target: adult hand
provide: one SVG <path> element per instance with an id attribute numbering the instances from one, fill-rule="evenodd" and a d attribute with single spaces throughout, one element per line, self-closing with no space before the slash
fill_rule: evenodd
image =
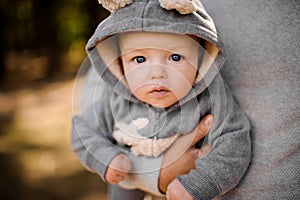
<path id="1" fill-rule="evenodd" d="M 168 186 L 167 188 L 166 195 L 167 200 L 179 200 L 183 199 L 186 200 L 193 200 L 193 198 L 184 187 L 176 177 Z M 207 145 L 204 145 L 200 150 L 198 156 L 200 157 L 205 155 L 209 153 L 211 149 L 211 147 Z"/>
<path id="2" fill-rule="evenodd" d="M 169 184 L 178 176 L 183 174 L 187 174 L 191 169 L 195 169 L 195 163 L 196 159 L 205 154 L 209 148 L 207 146 L 205 152 L 195 148 L 196 143 L 207 135 L 212 124 L 213 117 L 210 113 L 202 119 L 197 127 L 190 133 L 179 138 L 168 150 L 164 156 L 162 166 L 159 177 L 159 188 L 162 192 L 166 192 Z"/>
<path id="3" fill-rule="evenodd" d="M 187 192 L 183 186 L 179 181 L 178 179 L 174 179 L 169 185 L 167 189 L 166 196 L 167 200 L 183 200 L 181 199 L 188 200 L 193 200 L 193 197 Z"/>

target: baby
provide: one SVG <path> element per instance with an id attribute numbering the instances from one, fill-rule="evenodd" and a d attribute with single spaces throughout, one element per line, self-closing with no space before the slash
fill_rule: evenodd
<path id="1" fill-rule="evenodd" d="M 176 10 L 167 11 L 164 4 L 154 0 L 149 1 L 135 1 L 119 9 L 114 9 L 112 15 L 99 26 L 87 45 L 87 52 L 93 68 L 89 71 L 84 92 L 82 112 L 73 117 L 72 145 L 83 164 L 100 175 L 104 180 L 112 184 L 116 184 L 128 190 L 139 189 L 155 196 L 163 196 L 158 187 L 158 175 L 162 165 L 162 159 L 167 149 L 180 137 L 194 130 L 202 117 L 209 113 L 214 114 L 214 122 L 210 132 L 204 143 L 212 146 L 211 152 L 206 156 L 199 158 L 196 163 L 196 169 L 187 174 L 177 178 L 195 200 L 198 196 L 204 199 L 209 199 L 222 194 L 236 186 L 247 168 L 250 161 L 251 149 L 249 134 L 249 123 L 245 115 L 235 103 L 228 88 L 219 75 L 219 70 L 223 65 L 225 58 L 224 48 L 218 37 L 214 24 L 198 1 L 190 1 L 196 9 L 184 15 L 179 13 L 182 7 L 175 7 Z M 198 184 L 197 191 L 192 191 L 190 186 Z"/>

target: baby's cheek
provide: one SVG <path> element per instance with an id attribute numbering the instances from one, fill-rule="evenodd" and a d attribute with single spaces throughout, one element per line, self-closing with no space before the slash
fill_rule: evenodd
<path id="1" fill-rule="evenodd" d="M 145 90 L 144 89 L 140 87 L 140 88 L 135 89 L 134 92 L 132 89 L 131 91 L 134 96 L 139 100 L 145 102 L 147 101 L 146 94 Z"/>

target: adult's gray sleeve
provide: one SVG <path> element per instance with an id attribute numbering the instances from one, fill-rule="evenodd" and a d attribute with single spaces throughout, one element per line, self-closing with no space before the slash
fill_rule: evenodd
<path id="1" fill-rule="evenodd" d="M 227 86 L 223 81 L 219 74 L 206 91 L 211 103 L 211 111 L 214 116 L 214 122 L 208 137 L 208 142 L 212 147 L 211 152 L 207 155 L 196 160 L 196 170 L 191 170 L 189 174 L 183 175 L 178 177 L 179 181 L 183 184 L 187 191 L 196 199 L 212 199 L 212 198 L 225 193 L 237 185 L 246 171 L 250 162 L 251 156 L 250 124 L 245 114 L 238 106 L 235 102 Z"/>

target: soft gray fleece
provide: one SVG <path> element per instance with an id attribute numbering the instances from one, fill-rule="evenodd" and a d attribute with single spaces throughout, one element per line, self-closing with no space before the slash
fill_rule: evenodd
<path id="1" fill-rule="evenodd" d="M 84 165 L 96 172 L 104 179 L 106 169 L 112 158 L 121 153 L 126 153 L 132 161 L 135 184 L 135 187 L 160 196 L 157 186 L 159 170 L 163 156 L 156 158 L 148 158 L 141 156 L 134 156 L 120 145 L 118 146 L 113 142 L 112 133 L 116 128 L 116 122 L 130 123 L 133 118 L 146 117 L 150 118 L 150 124 L 138 133 L 150 137 L 155 136 L 159 138 L 164 138 L 176 133 L 185 134 L 194 129 L 203 115 L 211 112 L 214 116 L 214 123 L 207 140 L 213 147 L 212 151 L 206 156 L 197 160 L 196 170 L 192 170 L 189 174 L 177 177 L 188 191 L 195 199 L 210 199 L 216 196 L 227 192 L 238 184 L 246 170 L 250 161 L 251 153 L 251 144 L 249 134 L 250 127 L 246 116 L 234 101 L 227 86 L 217 71 L 224 65 L 225 53 L 212 20 L 201 7 L 196 13 L 184 16 L 179 14 L 175 11 L 167 11 L 161 8 L 156 0 L 149 1 L 137 1 L 111 15 L 108 19 L 101 23 L 87 45 L 87 53 L 93 67 L 89 72 L 83 92 L 82 107 L 81 113 L 73 117 L 72 142 L 72 147 Z M 202 80 L 196 83 L 190 93 L 179 103 L 167 109 L 157 109 L 140 102 L 132 96 L 125 85 L 119 83 L 119 78 L 114 76 L 114 72 L 108 69 L 99 55 L 95 45 L 110 36 L 124 31 L 144 31 L 171 32 L 195 35 L 216 46 L 219 50 L 214 62 Z"/>
<path id="2" fill-rule="evenodd" d="M 251 133 L 253 145 L 253 157 L 248 171 L 238 186 L 225 195 L 221 199 L 236 200 L 295 200 L 300 198 L 300 69 L 300 45 L 299 41 L 300 29 L 300 0 L 290 0 L 286 1 L 278 0 L 202 0 L 205 6 L 217 25 L 227 49 L 228 57 L 222 74 L 229 84 L 237 100 L 249 117 L 252 125 Z"/>

